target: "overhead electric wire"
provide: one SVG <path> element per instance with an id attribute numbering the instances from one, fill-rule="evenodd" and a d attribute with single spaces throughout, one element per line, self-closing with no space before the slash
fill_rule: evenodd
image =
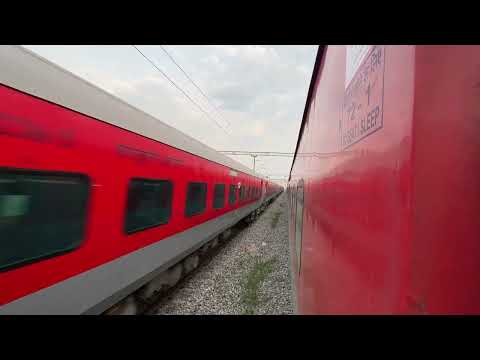
<path id="1" fill-rule="evenodd" d="M 180 87 L 169 77 L 151 60 L 142 52 L 134 45 L 132 45 L 144 58 L 162 74 L 166 79 L 180 91 L 203 113 L 210 119 L 214 121 L 216 125 L 224 131 L 227 135 L 231 136 L 231 134 L 224 128 L 213 118 L 188 95 L 184 90 Z"/>
<path id="2" fill-rule="evenodd" d="M 182 72 L 188 79 L 199 91 L 205 98 L 212 107 L 213 108 L 218 112 L 221 112 L 218 108 L 205 93 L 193 80 L 186 72 L 176 61 L 170 53 L 161 45 L 160 46 L 162 49 L 170 59 Z M 230 122 L 225 119 L 221 118 L 224 121 L 230 126 Z"/>

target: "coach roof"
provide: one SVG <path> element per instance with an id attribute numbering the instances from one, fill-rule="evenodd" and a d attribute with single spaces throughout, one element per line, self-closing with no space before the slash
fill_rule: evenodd
<path id="1" fill-rule="evenodd" d="M 0 46 L 0 82 L 8 86 L 49 101 L 89 116 L 150 138 L 179 149 L 253 176 L 262 177 L 247 167 L 198 141 L 124 101 L 23 47 L 22 46 Z"/>

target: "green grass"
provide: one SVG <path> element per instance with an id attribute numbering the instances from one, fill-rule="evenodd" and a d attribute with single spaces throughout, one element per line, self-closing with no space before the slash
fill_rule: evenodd
<path id="1" fill-rule="evenodd" d="M 280 214 L 281 216 L 281 211 L 276 211 L 273 216 L 271 224 L 271 228 L 274 229 L 277 225 L 279 220 Z"/>
<path id="2" fill-rule="evenodd" d="M 253 268 L 246 276 L 242 295 L 241 300 L 243 304 L 245 309 L 244 314 L 249 315 L 255 314 L 256 307 L 260 304 L 260 301 L 258 291 L 260 286 L 263 282 L 273 270 L 274 264 L 276 261 L 275 257 L 265 262 L 257 261 Z"/>

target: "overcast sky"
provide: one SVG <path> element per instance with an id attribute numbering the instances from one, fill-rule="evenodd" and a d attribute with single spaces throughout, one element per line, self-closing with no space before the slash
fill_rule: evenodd
<path id="1" fill-rule="evenodd" d="M 149 58 L 226 130 L 223 130 L 204 114 L 131 46 L 25 46 L 35 52 L 185 133 L 218 150 L 274 151 L 287 152 L 294 151 L 316 53 L 317 46 L 202 46 L 163 46 L 173 58 L 209 98 L 214 105 L 210 104 L 159 46 L 137 46 Z M 288 174 L 292 158 L 261 157 L 257 159 L 257 172 L 275 177 Z M 252 158 L 245 156 L 231 156 L 251 168 Z"/>

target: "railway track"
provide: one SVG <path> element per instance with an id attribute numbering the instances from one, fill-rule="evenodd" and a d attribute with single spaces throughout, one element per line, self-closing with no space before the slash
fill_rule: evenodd
<path id="1" fill-rule="evenodd" d="M 170 295 L 180 286 L 202 268 L 208 264 L 222 249 L 230 240 L 244 230 L 260 216 L 277 198 L 277 196 L 245 218 L 210 241 L 179 262 L 173 265 L 158 276 L 103 313 L 103 315 L 152 315 L 156 314 L 157 310 Z"/>

